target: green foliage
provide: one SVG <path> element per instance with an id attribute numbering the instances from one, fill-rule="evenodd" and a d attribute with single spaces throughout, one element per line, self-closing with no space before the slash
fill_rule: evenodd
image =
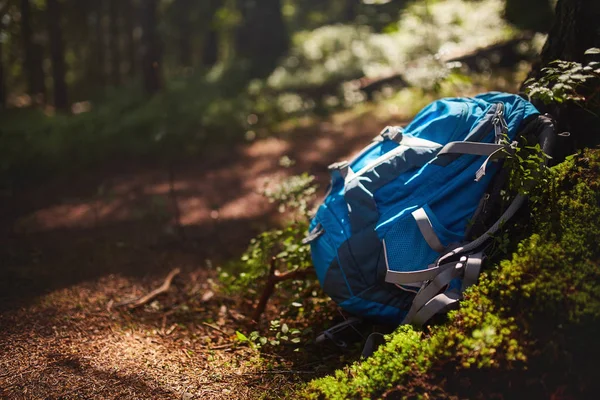
<path id="1" fill-rule="evenodd" d="M 525 195 L 530 195 L 536 188 L 548 186 L 550 175 L 547 166 L 547 162 L 550 157 L 543 152 L 539 143 L 532 146 L 527 145 L 526 138 L 522 138 L 524 142 L 514 148 L 513 152 L 507 156 L 504 166 L 510 170 L 509 177 L 508 188 L 510 192 Z"/>
<path id="2" fill-rule="evenodd" d="M 262 336 L 259 331 L 253 331 L 248 336 L 238 331 L 236 333 L 237 340 L 241 343 L 248 343 L 253 348 L 260 349 L 266 346 L 276 347 L 282 344 L 289 344 L 293 346 L 299 345 L 302 341 L 302 336 L 311 332 L 307 331 L 303 332 L 295 328 L 289 328 L 287 324 L 283 323 L 279 320 L 270 321 L 269 331 L 266 336 Z"/>
<path id="3" fill-rule="evenodd" d="M 264 278 L 268 273 L 272 258 L 276 260 L 278 266 L 283 267 L 283 271 L 290 271 L 309 268 L 311 266 L 310 247 L 301 243 L 308 229 L 309 208 L 314 200 L 316 192 L 316 187 L 313 176 L 305 174 L 289 177 L 278 183 L 266 182 L 263 194 L 271 203 L 278 203 L 279 212 L 286 212 L 287 220 L 283 228 L 266 231 L 251 240 L 246 252 L 241 256 L 241 264 L 237 264 L 220 273 L 220 278 L 228 290 L 234 292 L 263 284 Z M 290 166 L 294 162 L 288 158 L 281 158 L 280 163 Z"/>
<path id="4" fill-rule="evenodd" d="M 308 231 L 309 208 L 314 200 L 316 189 L 313 176 L 303 174 L 299 176 L 292 176 L 276 184 L 268 183 L 263 193 L 268 200 L 279 204 L 279 210 L 286 215 L 286 221 L 283 228 L 266 231 L 251 240 L 249 246 L 239 262 L 234 263 L 221 270 L 219 277 L 225 291 L 232 293 L 255 293 L 265 285 L 272 262 L 277 266 L 278 273 L 311 269 L 312 265 L 309 245 L 303 244 L 302 240 Z M 286 294 L 282 304 L 280 315 L 290 320 L 304 318 L 320 306 L 325 300 L 318 288 L 315 277 L 285 281 L 278 284 L 279 288 Z M 257 349 L 267 346 L 276 347 L 283 344 L 294 346 L 298 350 L 303 338 L 311 334 L 311 329 L 298 330 L 279 320 L 271 320 L 268 332 L 262 334 L 258 331 L 254 331 L 247 335 L 237 331 L 237 337 L 239 341 Z M 280 164 L 287 166 L 293 165 L 293 161 L 285 157 L 280 160 Z"/>
<path id="5" fill-rule="evenodd" d="M 476 49 L 511 37 L 515 33 L 502 18 L 503 2 L 499 0 L 471 1 L 459 0 L 440 2 L 414 2 L 403 10 L 400 19 L 389 24 L 384 33 L 377 33 L 371 27 L 363 25 L 331 25 L 312 30 L 297 33 L 290 54 L 273 73 L 268 80 L 269 87 L 279 90 L 293 90 L 311 88 L 361 77 L 380 77 L 399 72 L 413 86 L 429 88 L 438 79 L 449 73 L 438 55 L 452 52 L 461 53 Z M 482 25 L 481 20 L 487 21 Z"/>
<path id="6" fill-rule="evenodd" d="M 600 100 L 595 97 L 595 93 L 589 91 L 591 82 L 600 79 L 600 62 L 596 61 L 592 61 L 585 64 L 575 62 L 559 60 L 554 60 L 546 67 L 541 69 L 542 75 L 538 80 L 533 78 L 525 82 L 526 92 L 531 98 L 540 100 L 547 104 L 571 102 L 582 105 L 585 109 L 597 109 Z M 585 53 L 591 55 L 600 54 L 600 49 L 592 48 Z"/>
<path id="7" fill-rule="evenodd" d="M 553 368 L 551 380 L 545 380 L 537 393 L 546 397 L 558 390 L 572 397 L 592 396 L 596 378 L 590 370 L 600 353 L 600 347 L 592 334 L 600 321 L 600 250 L 597 245 L 600 240 L 600 151 L 589 150 L 552 169 L 548 185 L 535 188 L 536 210 L 531 235 L 521 242 L 512 257 L 482 275 L 479 283 L 468 290 L 460 308 L 450 313 L 448 322 L 425 333 L 418 332 L 410 327 L 401 326 L 371 358 L 338 371 L 334 375 L 312 381 L 302 394 L 308 398 L 376 398 L 386 392 L 397 391 L 403 396 L 461 397 L 478 395 L 483 397 L 508 396 L 535 386 L 550 364 Z M 468 378 L 466 386 L 451 384 Z M 494 380 L 502 383 L 494 387 Z M 476 373 L 478 378 L 468 379 Z"/>
<path id="8" fill-rule="evenodd" d="M 214 82 L 206 78 L 192 78 L 182 81 L 173 81 L 166 90 L 148 101 L 133 87 L 116 91 L 103 100 L 89 104 L 90 111 L 74 115 L 46 115 L 38 110 L 15 110 L 4 115 L 0 133 L 0 181 L 12 180 L 15 184 L 88 168 L 111 159 L 139 158 L 151 156 L 156 160 L 165 162 L 206 152 L 208 148 L 242 140 L 247 127 L 247 116 L 253 113 L 254 101 L 243 83 L 235 80 L 227 73 Z M 262 118 L 254 129 L 264 128 L 270 119 Z"/>
<path id="9" fill-rule="evenodd" d="M 268 182 L 263 194 L 271 203 L 279 203 L 279 212 L 291 211 L 298 216 L 306 220 L 309 215 L 309 207 L 316 193 L 316 187 L 314 183 L 315 177 L 304 173 L 301 175 L 293 176 L 285 180 L 278 185 L 272 187 L 268 186 Z M 289 163 L 284 157 L 280 163 Z"/>

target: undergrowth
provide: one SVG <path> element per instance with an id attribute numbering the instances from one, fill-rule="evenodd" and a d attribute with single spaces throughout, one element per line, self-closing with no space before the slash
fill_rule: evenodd
<path id="1" fill-rule="evenodd" d="M 377 398 L 385 395 L 391 398 L 449 398 L 453 397 L 510 398 L 517 394 L 521 397 L 547 398 L 559 395 L 575 398 L 589 397 L 598 389 L 596 361 L 600 355 L 600 347 L 594 337 L 600 322 L 600 250 L 597 245 L 600 241 L 600 150 L 587 150 L 552 169 L 549 185 L 536 194 L 536 211 L 529 237 L 522 241 L 511 257 L 483 274 L 478 285 L 468 289 L 460 308 L 450 313 L 448 323 L 423 332 L 407 326 L 400 327 L 372 357 L 338 371 L 333 375 L 312 381 L 301 393 L 303 397 L 316 399 Z"/>

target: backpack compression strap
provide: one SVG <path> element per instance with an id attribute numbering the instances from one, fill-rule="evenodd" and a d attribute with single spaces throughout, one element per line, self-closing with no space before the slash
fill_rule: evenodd
<path id="1" fill-rule="evenodd" d="M 411 308 L 402 323 L 407 324 L 422 325 L 436 314 L 445 311 L 460 300 L 464 290 L 476 283 L 479 275 L 484 257 L 484 253 L 482 249 L 489 240 L 500 228 L 505 222 L 512 218 L 527 200 L 527 196 L 518 194 L 510 205 L 496 223 L 483 234 L 473 241 L 446 254 L 439 259 L 437 264 L 425 271 L 435 274 L 435 278 L 424 283 L 414 299 Z M 539 115 L 534 128 L 539 132 L 538 140 L 544 153 L 550 155 L 553 149 L 556 134 L 554 121 L 546 115 Z M 463 280 L 461 288 L 448 291 L 442 291 L 452 280 L 462 276 Z M 458 263 L 441 264 L 446 260 L 459 254 L 463 254 Z M 463 148 L 460 150 L 476 151 L 480 152 L 483 147 L 477 146 L 468 149 Z M 472 255 L 468 253 L 480 250 Z M 493 151 L 487 157 L 492 157 Z M 511 149 L 514 149 L 514 145 L 510 145 Z M 544 164 L 549 163 L 546 158 Z M 486 154 L 474 153 L 482 155 Z"/>
<path id="2" fill-rule="evenodd" d="M 415 297 L 409 311 L 401 324 L 409 324 L 422 325 L 434 315 L 447 309 L 460 300 L 462 292 L 467 288 L 476 283 L 481 267 L 483 259 L 483 252 L 461 257 L 459 262 L 446 264 L 441 267 L 446 267 L 434 279 L 424 284 Z M 463 276 L 463 283 L 460 290 L 453 290 L 440 293 L 446 287 L 455 279 Z"/>

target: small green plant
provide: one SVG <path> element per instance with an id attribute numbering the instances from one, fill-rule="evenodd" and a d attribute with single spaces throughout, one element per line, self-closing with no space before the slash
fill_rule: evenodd
<path id="1" fill-rule="evenodd" d="M 292 176 L 276 184 L 269 182 L 262 193 L 270 202 L 278 204 L 279 211 L 285 213 L 286 219 L 283 227 L 266 231 L 251 240 L 249 246 L 239 261 L 222 270 L 219 277 L 225 290 L 231 292 L 261 293 L 252 318 L 258 322 L 266 307 L 267 302 L 277 288 L 286 293 L 286 297 L 280 299 L 280 317 L 285 318 L 288 323 L 281 323 L 279 319 L 271 320 L 268 333 L 252 332 L 248 334 L 237 332 L 237 338 L 242 342 L 247 343 L 256 348 L 286 344 L 298 344 L 307 332 L 301 332 L 297 329 L 290 329 L 287 324 L 304 318 L 313 310 L 322 306 L 322 294 L 318 289 L 317 282 L 312 272 L 312 263 L 309 246 L 301 243 L 309 228 L 308 222 L 316 192 L 314 177 L 306 174 Z M 286 157 L 279 161 L 281 166 L 288 167 L 295 163 Z"/>
<path id="2" fill-rule="evenodd" d="M 542 151 L 539 142 L 532 146 L 527 144 L 527 139 L 523 137 L 523 143 L 515 147 L 513 152 L 507 156 L 506 162 L 506 166 L 509 170 L 508 193 L 516 193 L 524 195 L 530 195 L 538 187 L 547 185 L 549 183 L 550 173 L 547 165 L 547 161 L 550 157 Z"/>
<path id="3" fill-rule="evenodd" d="M 236 338 L 241 343 L 248 343 L 252 348 L 259 349 L 270 346 L 275 347 L 285 344 L 294 346 L 298 349 L 296 346 L 302 342 L 302 336 L 307 333 L 295 328 L 290 328 L 286 323 L 282 323 L 278 319 L 270 321 L 269 331 L 263 335 L 258 331 L 252 331 L 248 336 L 239 331 L 236 332 Z"/>
<path id="4" fill-rule="evenodd" d="M 529 97 L 533 99 L 538 99 L 547 104 L 572 102 L 588 110 L 598 109 L 600 105 L 600 99 L 597 91 L 591 90 L 590 82 L 600 79 L 600 62 L 596 61 L 591 61 L 584 65 L 583 63 L 560 60 L 556 60 L 549 63 L 548 67 L 542 68 L 543 75 L 538 79 L 533 78 L 525 81 L 526 92 Z M 587 50 L 585 54 L 589 56 L 600 55 L 600 48 L 592 48 Z"/>

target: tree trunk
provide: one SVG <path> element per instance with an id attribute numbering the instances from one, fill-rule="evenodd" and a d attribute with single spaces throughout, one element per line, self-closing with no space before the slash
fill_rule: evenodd
<path id="1" fill-rule="evenodd" d="M 137 47 L 136 28 L 138 27 L 138 23 L 135 0 L 127 0 L 125 4 L 125 28 L 126 33 L 125 37 L 128 56 L 128 74 L 130 78 L 134 77 L 138 63 L 137 60 Z"/>
<path id="2" fill-rule="evenodd" d="M 4 76 L 4 71 L 3 48 L 3 43 L 1 39 L 0 41 L 0 110 L 2 110 L 6 108 L 6 97 L 7 99 L 6 90 Z M 0 33 L 1 31 L 1 26 L 0 28 Z"/>
<path id="3" fill-rule="evenodd" d="M 202 58 L 202 66 L 209 68 L 215 65 L 218 61 L 219 45 L 219 35 L 215 23 L 215 16 L 217 12 L 222 5 L 222 0 L 211 0 L 208 11 L 208 26 L 205 35 Z"/>
<path id="4" fill-rule="evenodd" d="M 110 26 L 108 39 L 109 40 L 110 62 L 111 80 L 112 85 L 117 86 L 121 83 L 121 76 L 120 71 L 121 67 L 120 44 L 119 21 L 119 13 L 118 0 L 109 0 L 109 16 Z"/>
<path id="5" fill-rule="evenodd" d="M 206 37 L 203 50 L 202 62 L 203 66 L 209 68 L 213 66 L 217 63 L 218 59 L 218 33 L 216 29 L 211 26 L 206 34 Z"/>
<path id="6" fill-rule="evenodd" d="M 63 38 L 61 26 L 61 12 L 59 0 L 47 0 L 46 4 L 47 9 L 48 26 L 50 45 L 53 79 L 54 105 L 57 110 L 64 111 L 68 110 L 68 106 L 67 88 L 65 78 L 66 70 Z"/>
<path id="7" fill-rule="evenodd" d="M 104 23 L 104 0 L 96 0 L 94 13 L 95 15 L 95 36 L 94 40 L 95 50 L 95 64 L 91 65 L 92 74 L 95 80 L 100 87 L 104 87 L 106 83 L 106 73 L 105 38 L 103 21 Z"/>
<path id="8" fill-rule="evenodd" d="M 44 94 L 45 90 L 44 77 L 42 66 L 40 62 L 42 48 L 34 43 L 33 38 L 33 34 L 31 24 L 31 7 L 30 0 L 21 0 L 21 33 L 23 42 L 24 56 L 24 63 L 23 68 L 26 73 L 27 79 L 27 91 L 35 101 L 39 96 Z"/>
<path id="9" fill-rule="evenodd" d="M 190 17 L 190 9 L 192 4 L 190 0 L 178 0 L 175 5 L 176 9 L 176 19 L 179 25 L 179 61 L 182 67 L 188 67 L 192 65 L 192 43 L 191 39 L 192 35 L 192 29 Z"/>
<path id="10" fill-rule="evenodd" d="M 161 52 L 158 38 L 156 30 L 157 22 L 157 6 L 158 0 L 147 0 L 141 3 L 141 25 L 142 29 L 141 48 L 142 70 L 144 87 L 145 91 L 148 95 L 152 95 L 156 93 L 161 89 L 162 85 L 160 70 L 161 70 Z"/>
<path id="11" fill-rule="evenodd" d="M 357 16 L 359 5 L 360 7 L 361 1 L 362 0 L 346 0 L 344 10 L 344 19 L 349 22 L 351 22 L 355 20 Z"/>
<path id="12" fill-rule="evenodd" d="M 552 7 L 549 0 L 506 0 L 505 4 L 504 15 L 506 20 L 520 29 L 525 30 L 539 32 L 547 32 L 551 27 L 553 15 Z"/>
<path id="13" fill-rule="evenodd" d="M 238 6 L 243 19 L 236 36 L 236 54 L 249 65 L 249 72 L 252 77 L 265 77 L 272 71 L 280 57 L 288 50 L 289 40 L 281 9 L 281 0 L 238 0 Z"/>
<path id="14" fill-rule="evenodd" d="M 541 76 L 541 69 L 552 61 L 558 59 L 579 62 L 586 62 L 591 60 L 584 54 L 587 49 L 594 47 L 600 47 L 600 30 L 597 23 L 600 19 L 600 2 L 596 0 L 558 0 L 556 7 L 556 19 L 542 51 L 540 62 L 534 67 L 530 76 L 535 77 Z M 560 130 L 571 132 L 570 144 L 559 148 L 567 154 L 578 148 L 595 146 L 600 143 L 600 109 L 585 109 L 581 106 L 573 103 L 547 106 L 537 103 L 539 110 L 551 113 L 557 119 Z M 600 82 L 595 82 L 587 94 L 592 95 L 600 90 Z"/>

